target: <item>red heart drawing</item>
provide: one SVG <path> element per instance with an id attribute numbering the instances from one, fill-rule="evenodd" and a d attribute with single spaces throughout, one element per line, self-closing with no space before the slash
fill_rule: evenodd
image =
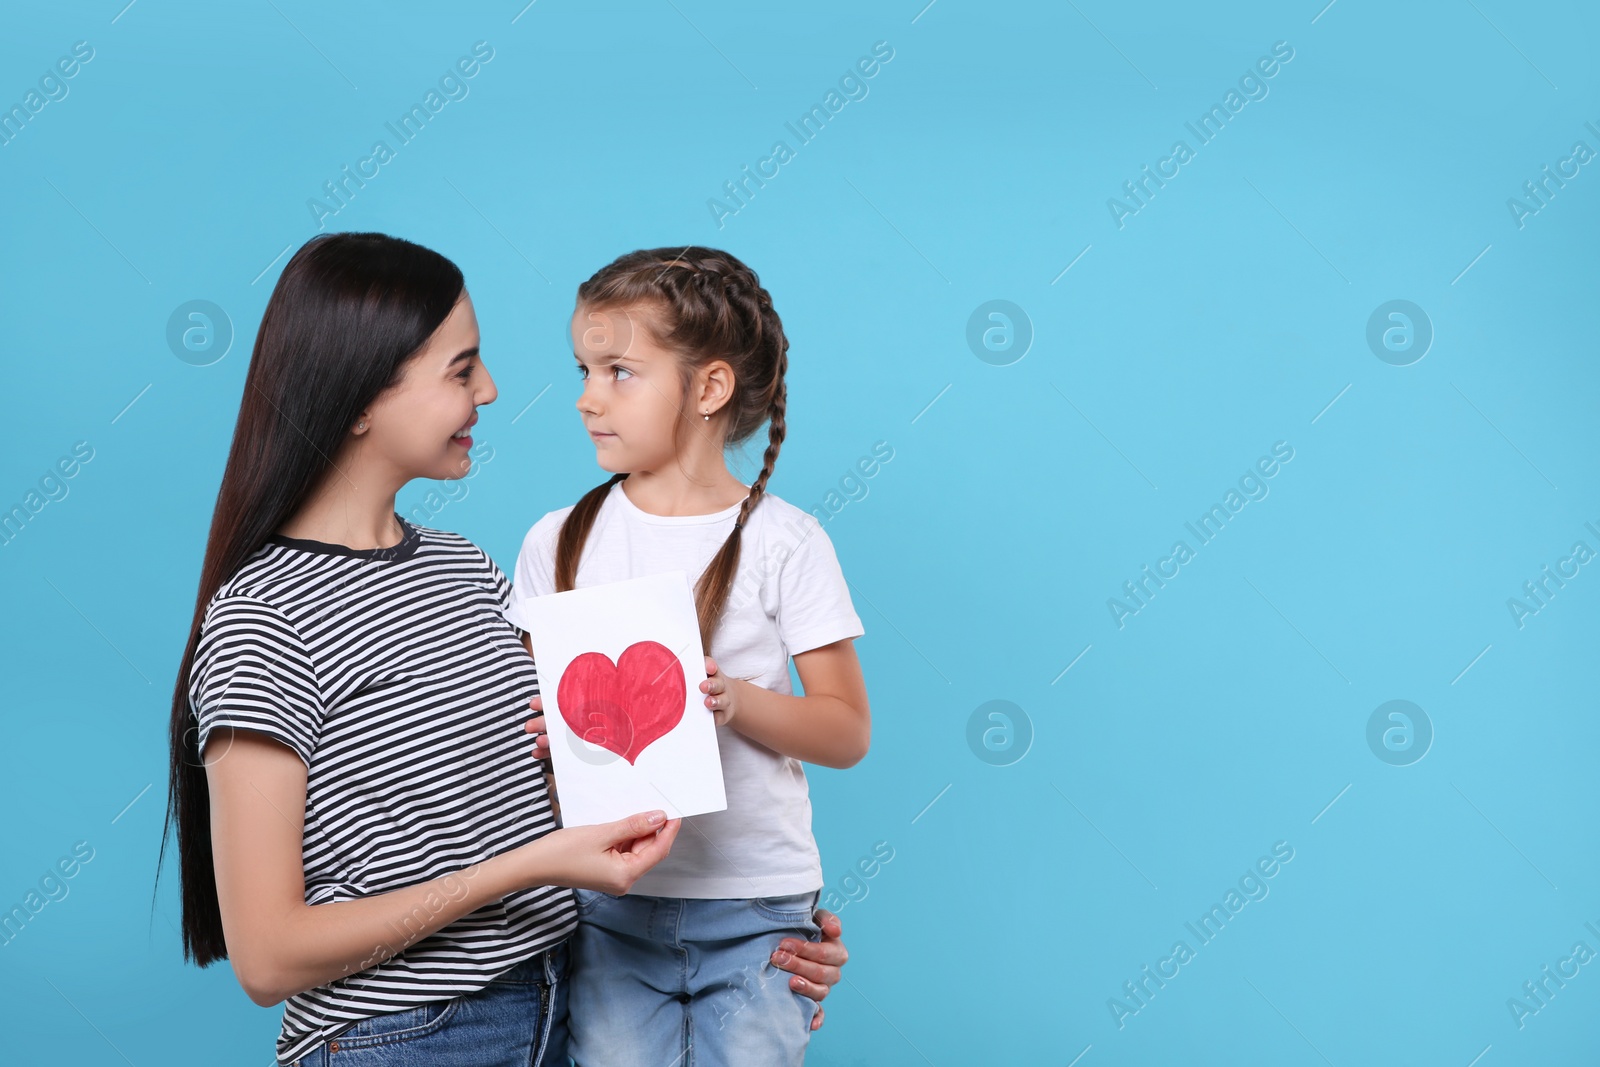
<path id="1" fill-rule="evenodd" d="M 618 754 L 632 764 L 645 749 L 671 731 L 683 718 L 687 683 L 678 657 L 663 644 L 644 640 L 626 648 L 615 663 L 600 652 L 584 652 L 570 661 L 557 686 L 557 701 L 562 717 L 579 738 Z"/>

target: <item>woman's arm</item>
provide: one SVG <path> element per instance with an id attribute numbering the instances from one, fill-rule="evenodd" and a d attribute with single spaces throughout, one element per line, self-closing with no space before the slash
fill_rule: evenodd
<path id="1" fill-rule="evenodd" d="M 707 679 L 700 687 L 717 718 L 750 739 L 791 758 L 834 768 L 849 768 L 866 756 L 870 741 L 870 711 L 862 672 L 851 638 L 795 655 L 794 661 L 806 695 L 784 696 L 749 682 L 724 676 L 707 656 Z"/>
<path id="2" fill-rule="evenodd" d="M 267 1007 L 292 995 L 373 966 L 467 914 L 514 891 L 538 885 L 568 885 L 621 894 L 668 852 L 681 824 L 658 811 L 599 826 L 558 829 L 536 841 L 432 881 L 356 900 L 308 906 L 304 901 L 303 838 L 307 768 L 291 750 L 260 733 L 214 730 L 204 752 L 209 788 L 214 867 L 224 935 L 235 974 L 252 1001 Z"/>

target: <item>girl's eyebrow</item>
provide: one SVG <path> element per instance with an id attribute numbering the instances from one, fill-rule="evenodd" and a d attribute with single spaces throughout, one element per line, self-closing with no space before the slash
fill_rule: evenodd
<path id="1" fill-rule="evenodd" d="M 603 356 L 599 357 L 594 361 L 594 365 L 609 365 L 622 362 L 640 362 L 626 354 L 611 356 Z M 581 365 L 585 364 L 585 360 L 574 351 L 573 355 L 576 361 Z"/>

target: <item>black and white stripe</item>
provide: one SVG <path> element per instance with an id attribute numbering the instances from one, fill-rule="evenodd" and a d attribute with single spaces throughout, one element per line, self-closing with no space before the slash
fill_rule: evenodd
<path id="1" fill-rule="evenodd" d="M 296 752 L 309 768 L 303 852 L 307 904 L 363 897 L 437 878 L 523 844 L 556 828 L 542 768 L 531 756 L 523 727 L 538 677 L 516 631 L 503 617 L 510 583 L 481 549 L 458 535 L 414 526 L 401 518 L 405 539 L 392 549 L 364 551 L 278 537 L 241 566 L 208 606 L 189 689 L 202 747 L 213 728 L 229 726 L 266 733 Z M 359 1019 L 476 991 L 511 966 L 565 939 L 577 921 L 571 891 L 558 886 L 519 891 L 462 918 L 378 965 L 288 999 L 277 1047 L 278 1060 L 286 1064 Z"/>

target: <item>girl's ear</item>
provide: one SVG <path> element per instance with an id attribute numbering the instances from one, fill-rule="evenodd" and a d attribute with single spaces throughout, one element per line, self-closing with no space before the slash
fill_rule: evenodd
<path id="1" fill-rule="evenodd" d="M 714 414 L 731 401 L 734 395 L 735 375 L 730 364 L 722 360 L 714 360 L 700 368 L 696 375 L 698 385 L 697 389 L 695 414 L 710 413 Z"/>

